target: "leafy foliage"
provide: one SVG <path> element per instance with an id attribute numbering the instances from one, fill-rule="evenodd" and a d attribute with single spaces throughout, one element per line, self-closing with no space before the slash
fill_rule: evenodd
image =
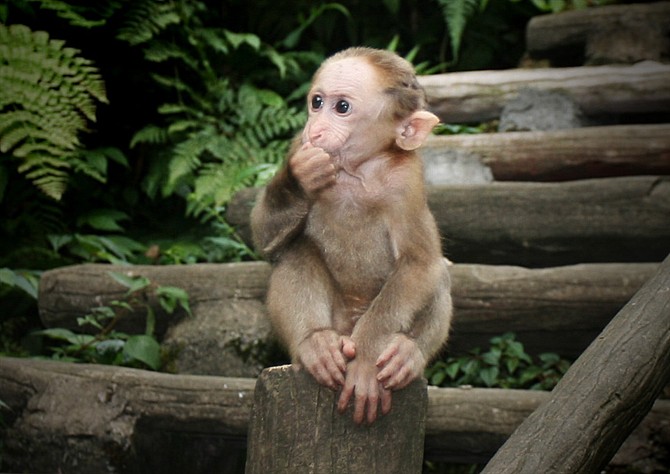
<path id="1" fill-rule="evenodd" d="M 55 199 L 60 199 L 66 187 L 69 172 L 73 169 L 100 178 L 105 171 L 98 160 L 80 147 L 79 134 L 87 129 L 88 123 L 96 120 L 95 111 L 97 102 L 107 103 L 104 84 L 99 73 L 90 60 L 81 57 L 76 49 L 65 47 L 63 41 L 50 39 L 47 32 L 34 32 L 24 25 L 12 25 L 8 27 L 0 24 L 0 153 L 9 154 L 20 162 L 18 169 L 47 195 Z"/>
<path id="2" fill-rule="evenodd" d="M 161 2 L 146 0 L 135 4 L 135 11 L 118 37 L 134 45 L 141 45 L 146 59 L 166 72 L 154 73 L 152 78 L 176 100 L 159 105 L 158 112 L 164 119 L 161 125 L 148 125 L 136 133 L 131 142 L 132 147 L 142 144 L 156 146 L 160 153 L 145 181 L 145 190 L 151 196 L 160 191 L 164 197 L 174 193 L 185 194 L 189 203 L 188 210 L 195 215 L 208 215 L 207 209 L 224 205 L 238 188 L 251 185 L 274 171 L 287 150 L 287 140 L 304 122 L 305 114 L 291 107 L 276 93 L 245 80 L 238 84 L 235 78 L 222 74 L 217 65 L 226 64 L 231 56 L 241 50 L 273 65 L 281 76 L 299 67 L 295 59 L 264 44 L 258 36 L 233 32 L 223 28 L 207 26 L 202 18 L 208 10 L 203 2 Z"/>
<path id="3" fill-rule="evenodd" d="M 450 357 L 445 360 L 438 361 L 426 369 L 426 376 L 432 385 L 443 386 L 458 386 L 469 385 L 483 387 L 492 387 L 543 390 L 551 390 L 568 370 L 571 363 L 552 353 L 546 353 L 538 355 L 539 361 L 535 362 L 525 351 L 522 343 L 518 341 L 513 333 L 507 333 L 501 336 L 492 338 L 489 350 L 483 353 L 477 347 L 468 354 L 458 357 Z"/>
<path id="4" fill-rule="evenodd" d="M 139 276 L 129 276 L 122 273 L 109 272 L 110 277 L 127 288 L 126 297 L 92 309 L 90 314 L 78 319 L 78 324 L 83 327 L 89 327 L 95 329 L 96 335 L 79 333 L 63 328 L 50 328 L 35 332 L 35 335 L 45 337 L 58 343 L 50 348 L 52 359 L 74 362 L 86 362 L 147 368 L 159 370 L 161 366 L 160 346 L 154 335 L 155 321 L 156 316 L 149 302 L 152 297 L 157 298 L 160 305 L 169 315 L 181 308 L 190 314 L 190 309 L 186 292 L 180 288 L 154 285 L 149 279 Z M 119 322 L 130 313 L 143 310 L 146 314 L 146 333 L 130 335 L 115 329 Z"/>

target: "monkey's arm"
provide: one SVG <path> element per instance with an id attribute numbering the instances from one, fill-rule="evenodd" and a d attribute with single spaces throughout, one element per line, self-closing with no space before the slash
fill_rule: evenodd
<path id="1" fill-rule="evenodd" d="M 291 174 L 286 165 L 260 193 L 251 214 L 251 225 L 254 243 L 259 252 L 270 260 L 275 260 L 282 249 L 303 231 L 310 204 L 296 180 Z"/>
<path id="2" fill-rule="evenodd" d="M 357 352 L 368 352 L 371 356 L 378 357 L 389 336 L 398 333 L 404 334 L 414 339 L 427 360 L 439 347 L 443 335 L 431 333 L 436 328 L 425 318 L 439 317 L 439 311 L 431 311 L 430 308 L 439 297 L 439 292 L 448 292 L 448 276 L 445 264 L 440 254 L 440 246 L 433 220 L 426 210 L 426 215 L 421 219 L 406 224 L 399 232 L 404 233 L 399 239 L 395 268 L 366 312 L 357 323 L 352 333 L 352 338 L 357 345 Z M 422 319 L 419 324 L 415 324 L 419 315 Z"/>
<path id="3" fill-rule="evenodd" d="M 261 193 L 251 214 L 251 224 L 255 247 L 267 258 L 275 261 L 284 247 L 303 231 L 306 219 L 312 204 L 322 190 L 332 185 L 335 181 L 336 172 L 330 156 L 323 150 L 308 143 L 302 144 L 298 136 L 293 142 L 286 164 Z"/>

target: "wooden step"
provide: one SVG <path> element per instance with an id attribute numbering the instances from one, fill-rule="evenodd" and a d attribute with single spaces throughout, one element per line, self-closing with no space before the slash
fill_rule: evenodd
<path id="1" fill-rule="evenodd" d="M 427 190 L 429 205 L 434 214 L 444 240 L 445 255 L 457 263 L 509 264 L 531 267 L 550 266 L 592 262 L 655 262 L 663 260 L 670 251 L 670 176 L 636 176 L 572 181 L 555 183 L 513 182 L 499 182 L 477 185 L 451 185 L 429 186 Z M 236 195 L 228 207 L 227 219 L 246 239 L 250 239 L 249 214 L 258 189 L 246 189 Z"/>
<path id="2" fill-rule="evenodd" d="M 122 470 L 130 466 L 140 466 L 140 472 L 222 472 L 236 460 L 243 464 L 255 379 L 174 375 L 125 368 L 24 359 L 0 358 L 0 397 L 11 409 L 11 416 L 5 417 L 3 467 L 26 472 L 107 472 L 112 467 Z M 428 390 L 428 408 L 425 445 L 427 459 L 472 463 L 486 462 L 510 435 L 550 394 L 546 392 L 496 389 L 432 388 Z M 649 433 L 670 422 L 670 401 L 657 401 L 637 435 L 647 440 Z"/>
<path id="3" fill-rule="evenodd" d="M 426 91 L 430 108 L 446 123 L 481 122 L 498 118 L 505 104 L 516 97 L 521 89 L 527 88 L 565 93 L 575 101 L 586 115 L 654 113 L 670 113 L 670 65 L 646 61 L 632 66 L 604 66 L 486 71 L 459 72 L 419 77 L 419 81 Z"/>
<path id="4" fill-rule="evenodd" d="M 526 47 L 531 56 L 537 58 L 549 58 L 558 64 L 565 63 L 570 58 L 584 58 L 585 62 L 598 64 L 611 63 L 633 63 L 644 60 L 668 61 L 670 52 L 670 2 L 665 2 L 619 5 L 611 5 L 570 11 L 533 17 L 527 25 L 526 36 Z"/>
<path id="5" fill-rule="evenodd" d="M 503 181 L 552 181 L 628 175 L 670 174 L 670 124 L 653 125 L 640 125 L 596 127 L 540 132 L 516 132 L 464 135 L 432 136 L 419 151 L 424 161 L 427 184 L 456 184 L 474 175 L 481 183 L 485 178 Z"/>
<path id="6" fill-rule="evenodd" d="M 448 347 L 451 352 L 464 352 L 476 347 L 488 347 L 490 338 L 509 331 L 516 332 L 529 353 L 554 352 L 567 357 L 577 357 L 617 312 L 654 272 L 658 264 L 629 264 L 608 263 L 569 266 L 543 269 L 531 269 L 519 267 L 457 264 L 450 266 L 455 313 L 454 325 Z M 200 325 L 201 335 L 200 343 L 205 347 L 218 347 L 210 340 L 218 339 L 221 346 L 225 346 L 225 333 L 244 334 L 262 339 L 268 337 L 269 327 L 262 304 L 271 268 L 264 262 L 130 267 L 101 264 L 91 264 L 63 267 L 45 272 L 42 277 L 38 302 L 41 317 L 45 327 L 62 327 L 78 330 L 77 318 L 85 315 L 94 307 L 123 298 L 126 289 L 112 280 L 108 271 L 129 272 L 144 276 L 160 286 L 177 286 L 187 291 L 194 318 L 165 315 L 156 301 L 152 303 L 162 329 L 160 337 L 171 327 L 167 340 L 174 336 L 174 326 L 193 322 Z M 143 333 L 145 325 L 145 313 L 130 313 L 119 325 L 118 330 Z M 231 357 L 223 351 L 215 355 L 221 358 Z M 208 323 L 212 309 L 216 316 Z"/>

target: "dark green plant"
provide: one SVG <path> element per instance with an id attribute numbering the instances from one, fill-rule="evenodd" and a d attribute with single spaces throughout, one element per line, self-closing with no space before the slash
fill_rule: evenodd
<path id="1" fill-rule="evenodd" d="M 80 51 L 65 46 L 65 42 L 49 38 L 48 32 L 40 31 L 35 32 L 23 25 L 0 26 L 0 155 L 11 157 L 22 174 L 47 195 L 57 200 L 63 196 L 70 174 L 80 172 L 104 182 L 108 158 L 125 164 L 125 158 L 115 149 L 93 151 L 83 148 L 78 135 L 88 130 L 90 122 L 96 122 L 96 104 L 108 102 L 103 81 L 98 71 L 89 60 L 79 55 Z M 0 201 L 8 180 L 9 172 L 6 163 L 0 166 Z"/>
<path id="2" fill-rule="evenodd" d="M 482 387 L 491 387 L 542 390 L 551 390 L 570 367 L 570 362 L 552 353 L 539 354 L 537 361 L 525 352 L 523 344 L 516 340 L 514 333 L 507 333 L 501 336 L 492 338 L 489 350 L 484 352 L 477 348 L 462 356 L 449 357 L 445 360 L 438 361 L 428 367 L 425 374 L 430 384 L 440 386 L 459 386 L 468 385 Z"/>
<path id="3" fill-rule="evenodd" d="M 304 122 L 305 113 L 289 106 L 281 96 L 268 88 L 258 86 L 257 71 L 251 71 L 247 77 L 242 77 L 245 62 L 265 64 L 260 70 L 274 68 L 280 78 L 300 70 L 299 55 L 281 53 L 253 34 L 233 32 L 224 28 L 209 25 L 206 19 L 211 13 L 204 2 L 190 1 L 159 2 L 154 0 L 146 0 L 135 3 L 126 27 L 118 37 L 143 49 L 146 60 L 153 64 L 153 78 L 172 100 L 159 106 L 158 112 L 163 118 L 162 123 L 145 127 L 133 136 L 131 147 L 152 146 L 156 157 L 144 182 L 145 191 L 152 196 L 178 194 L 188 199 L 188 212 L 200 216 L 210 215 L 209 209 L 224 205 L 237 189 L 262 182 L 275 171 L 287 150 L 289 138 Z M 237 71 L 225 69 L 236 65 L 235 58 L 242 60 Z"/>
<path id="4" fill-rule="evenodd" d="M 124 298 L 92 309 L 91 313 L 77 320 L 79 326 L 93 329 L 95 334 L 78 333 L 64 328 L 51 328 L 35 332 L 35 336 L 42 336 L 59 343 L 49 348 L 52 358 L 63 361 L 96 363 L 146 368 L 157 370 L 161 367 L 161 356 L 160 345 L 155 337 L 156 315 L 150 303 L 151 298 L 156 298 L 166 313 L 172 314 L 180 307 L 190 315 L 190 309 L 186 292 L 180 288 L 156 285 L 146 278 L 139 276 L 128 276 L 122 273 L 108 272 L 111 278 L 128 289 Z M 143 310 L 146 314 L 144 334 L 129 334 L 115 330 L 117 326 L 128 314 Z"/>

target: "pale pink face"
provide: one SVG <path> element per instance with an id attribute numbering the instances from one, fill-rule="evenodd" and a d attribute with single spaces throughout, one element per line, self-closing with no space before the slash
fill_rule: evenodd
<path id="1" fill-rule="evenodd" d="M 313 146 L 321 148 L 334 157 L 344 160 L 350 159 L 352 154 L 357 156 L 370 155 L 387 148 L 395 135 L 395 127 L 385 119 L 382 113 L 388 99 L 384 97 L 377 71 L 364 58 L 350 57 L 326 64 L 315 79 L 307 98 L 309 117 L 303 133 L 303 142 L 310 142 Z"/>

